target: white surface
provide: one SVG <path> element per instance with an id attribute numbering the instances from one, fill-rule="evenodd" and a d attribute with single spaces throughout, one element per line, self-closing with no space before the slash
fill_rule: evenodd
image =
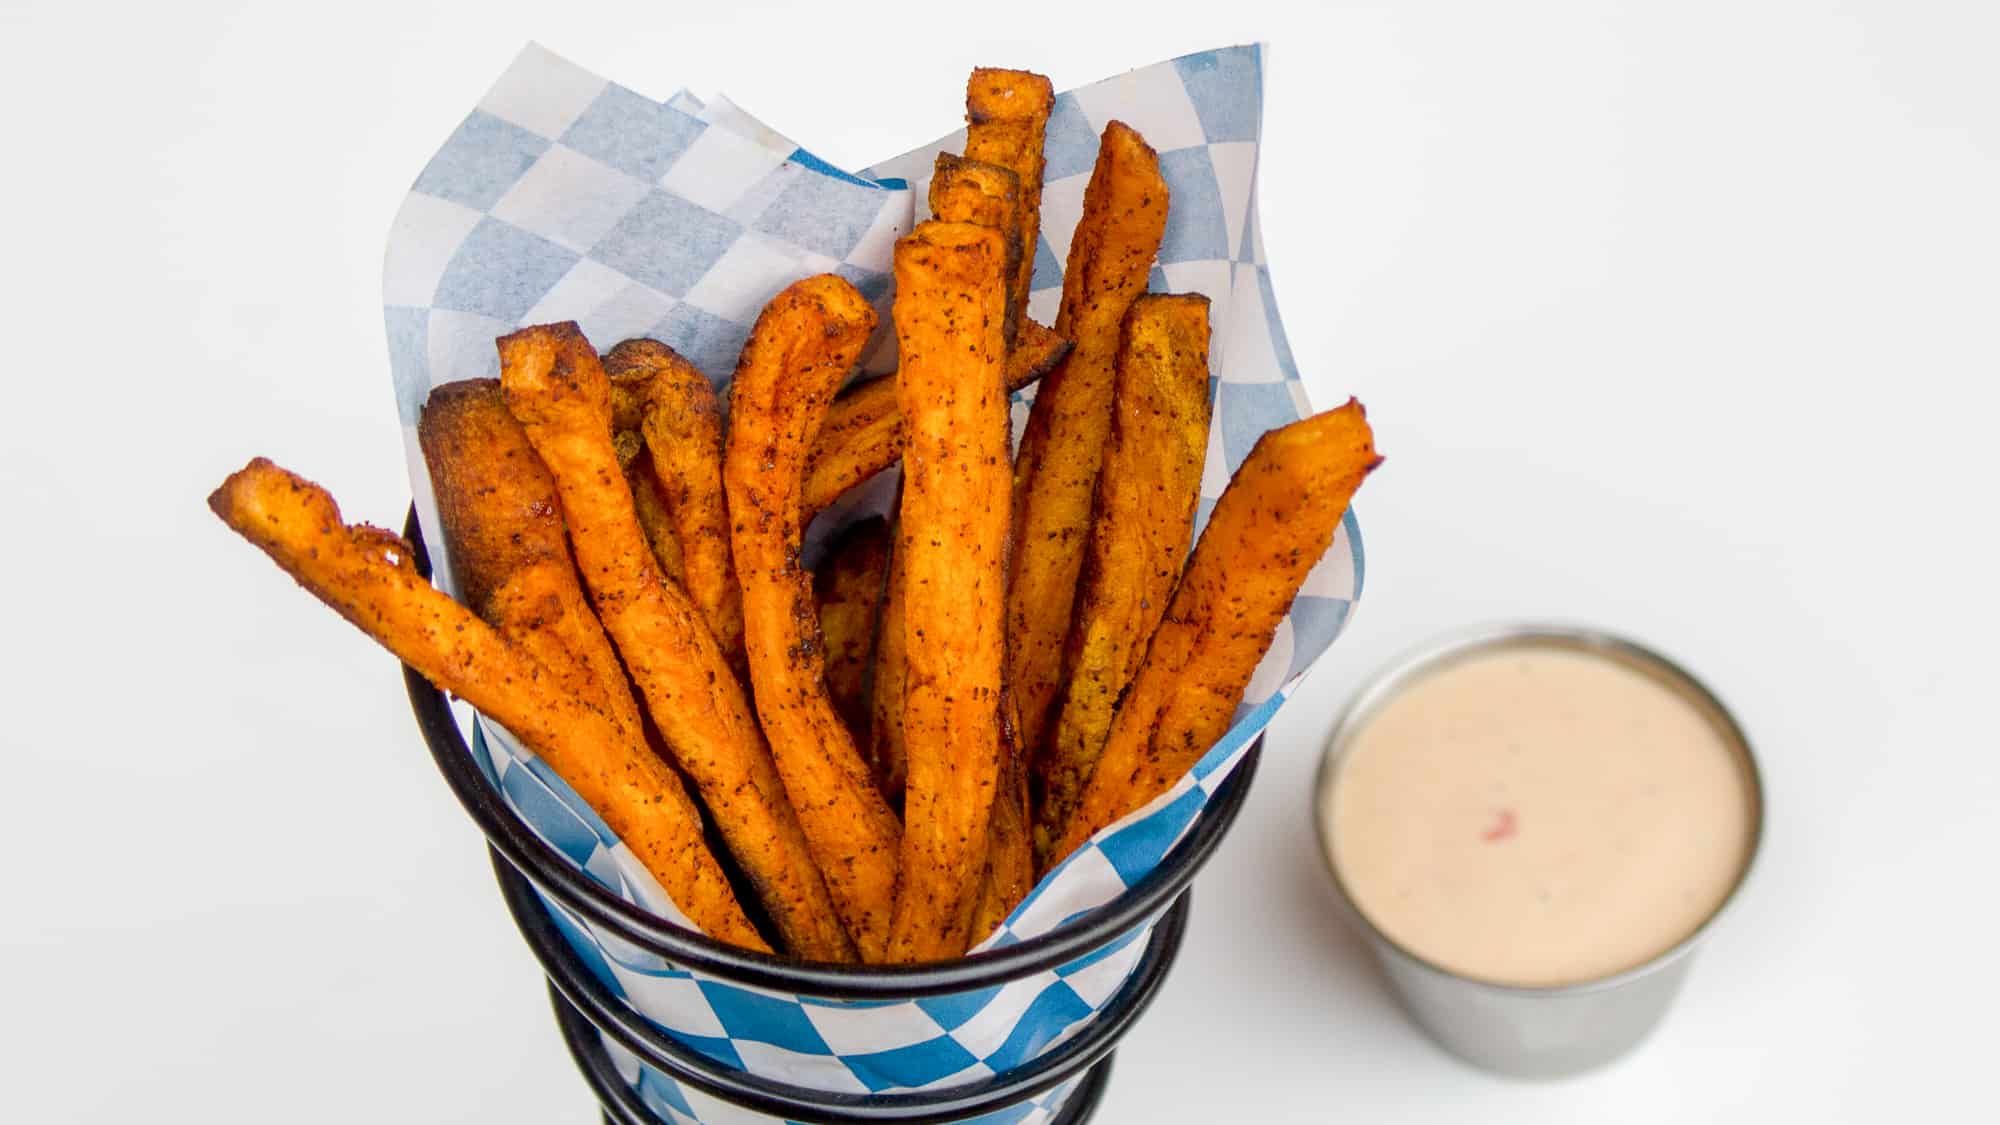
<path id="1" fill-rule="evenodd" d="M 783 15 L 737 6 L 519 4 L 111 8 L 10 4 L 0 16 L 0 88 L 9 111 L 3 301 L 11 313 L 0 487 L 7 514 L 5 926 L 0 927 L 0 1115 L 12 1120 L 591 1121 L 584 1089 L 561 1052 L 531 960 L 505 918 L 475 835 L 427 761 L 391 662 L 220 528 L 199 502 L 224 473 L 260 452 L 328 483 L 354 517 L 399 521 L 405 498 L 377 298 L 382 238 L 407 182 L 520 44 L 531 37 L 648 93 L 718 89 L 833 159 L 858 164 L 942 132 L 973 63 L 1034 66 L 1064 87 L 1184 51 L 1259 37 L 1273 42 L 1262 194 L 1271 264 L 1300 364 L 1323 405 L 1351 391 L 1369 404 L 1389 464 L 1363 493 L 1370 587 L 1357 623 L 1280 722 L 1245 821 L 1199 884 L 1191 941 L 1164 994 L 1124 1048 L 1102 1121 L 1940 1120 L 1979 1116 L 1989 1087 L 2000 743 L 1993 731 L 1995 418 L 2000 411 L 2000 107 L 1994 7 L 1977 3 L 1364 5 L 1307 14 L 1245 2 L 1162 6 L 1126 30 L 1082 10 L 958 31 L 971 8 L 805 5 Z M 1476 619 L 1570 617 L 1625 630 L 1684 659 L 1736 706 L 1762 753 L 1773 810 L 1760 870 L 1661 1035 L 1628 1062 L 1575 1082 L 1520 1086 L 1446 1060 L 1402 1021 L 1329 903 L 1303 804 L 1320 732 L 1357 679 L 1414 641 Z"/>

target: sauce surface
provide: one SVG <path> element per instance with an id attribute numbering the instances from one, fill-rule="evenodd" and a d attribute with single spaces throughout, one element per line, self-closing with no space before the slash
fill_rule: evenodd
<path id="1" fill-rule="evenodd" d="M 1516 985 L 1556 985 L 1597 979 L 1639 965 L 1690 935 L 1727 898 L 1746 860 L 1752 829 L 1751 791 L 1738 757 L 1702 711 L 1645 673 L 1588 653 L 1524 644 L 1473 653 L 1422 674 L 1365 720 L 1341 761 L 1330 806 L 1334 862 L 1354 904 L 1391 940 L 1424 959 L 1469 978 Z"/>

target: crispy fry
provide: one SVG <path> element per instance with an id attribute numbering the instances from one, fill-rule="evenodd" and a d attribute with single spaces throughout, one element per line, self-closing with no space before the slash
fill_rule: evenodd
<path id="1" fill-rule="evenodd" d="M 969 77 L 966 98 L 968 127 L 964 158 L 1014 170 L 1019 180 L 1022 254 L 1015 263 L 1015 271 L 1010 285 L 1008 323 L 1020 323 L 1031 285 L 1034 261 L 1037 254 L 1044 167 L 1044 142 L 1047 123 L 1055 102 L 1052 85 L 1045 76 L 1025 71 L 977 67 Z"/>
<path id="2" fill-rule="evenodd" d="M 1000 764 L 1005 562 L 1008 524 L 1008 403 L 1004 383 L 1004 255 L 999 232 L 974 224 L 926 222 L 896 244 L 894 317 L 902 363 L 898 391 L 908 434 L 898 552 L 904 555 L 905 731 L 908 764 L 902 873 L 887 957 L 896 962 L 939 960 L 963 954 L 977 903 Z"/>
<path id="3" fill-rule="evenodd" d="M 1229 483 L 1200 539 L 1114 721 L 1111 733 L 1075 813 L 1063 830 L 1050 856 L 1064 858 L 1098 831 L 1169 789 L 1227 730 L 1248 683 L 1302 582 L 1326 551 L 1355 490 L 1379 462 L 1361 404 L 1351 400 L 1345 405 L 1264 434 Z"/>
<path id="4" fill-rule="evenodd" d="M 410 546 L 391 533 L 363 525 L 345 526 L 333 499 L 322 489 L 260 458 L 226 480 L 209 499 L 211 509 L 312 593 L 444 690 L 461 697 L 523 740 L 600 814 L 694 922 L 715 938 L 760 951 L 769 948 L 745 917 L 722 870 L 704 840 L 700 822 L 671 768 L 618 728 L 608 715 L 564 691 L 556 676 L 417 574 Z"/>
<path id="5" fill-rule="evenodd" d="M 1015 738 L 1011 696 L 1003 693 L 1002 718 L 1002 764 L 999 787 L 990 821 L 988 852 L 984 881 L 970 933 L 970 945 L 976 945 L 996 930 L 1033 887 L 1035 868 L 1026 766 Z"/>
<path id="6" fill-rule="evenodd" d="M 894 374 L 860 383 L 834 399 L 808 462 L 802 502 L 806 523 L 846 492 L 897 462 L 903 451 L 903 437 Z M 1008 355 L 1006 371 L 1009 391 L 1026 386 L 1051 371 L 1070 350 L 1069 343 L 1045 327 L 1024 318 Z"/>
<path id="7" fill-rule="evenodd" d="M 1025 307 L 1025 296 L 1017 304 L 1016 295 L 1023 280 L 1019 275 L 1023 249 L 1021 223 L 1020 176 L 1011 169 L 942 152 L 936 157 L 927 199 L 933 218 L 943 221 L 973 223 L 993 228 L 1001 233 L 1005 255 L 1004 275 L 1007 279 L 1008 311 L 1002 328 L 1010 349 L 1016 335 L 1016 327 Z"/>
<path id="8" fill-rule="evenodd" d="M 419 417 L 418 434 L 440 512 L 450 568 L 466 605 L 483 608 L 496 589 L 520 567 L 549 560 L 569 558 L 560 506 L 555 500 L 554 482 L 518 424 L 506 410 L 497 380 L 485 379 L 446 383 L 433 389 Z"/>
<path id="9" fill-rule="evenodd" d="M 1013 542 L 1008 605 L 1009 683 L 1019 706 L 1022 742 L 1034 764 L 1044 759 L 1047 719 L 1061 678 L 1063 646 L 1068 635 L 1092 510 L 1095 485 L 1110 425 L 1115 363 L 1121 322 L 1132 301 L 1143 292 L 1164 231 L 1169 196 L 1153 149 L 1132 129 L 1115 120 L 1106 127 L 1069 251 L 1057 333 L 1076 342 L 1071 354 L 1039 387 L 1015 465 Z"/>
<path id="10" fill-rule="evenodd" d="M 639 397 L 640 427 L 682 555 L 681 582 L 729 660 L 740 669 L 743 657 L 741 595 L 732 559 L 727 504 L 721 477 L 723 438 L 721 408 L 712 384 L 697 368 L 664 344 L 646 338 L 623 341 L 607 355 L 608 368 Z"/>
<path id="11" fill-rule="evenodd" d="M 571 561 L 567 558 L 526 565 L 509 577 L 494 593 L 480 616 L 544 667 L 564 690 L 604 711 L 627 736 L 643 741 L 644 730 L 636 700 L 610 641 L 589 606 Z"/>
<path id="12" fill-rule="evenodd" d="M 859 746 L 866 745 L 870 709 L 867 694 L 867 677 L 885 590 L 889 551 L 889 530 L 886 520 L 872 516 L 846 528 L 814 574 L 814 588 L 825 655 L 827 692 Z"/>
<path id="13" fill-rule="evenodd" d="M 553 674 L 565 690 L 607 712 L 627 735 L 640 736 L 642 726 L 622 668 L 584 598 L 560 520 L 560 505 L 554 482 L 517 421 L 507 411 L 498 380 L 471 380 L 441 385 L 432 391 L 418 420 L 419 439 L 443 521 L 444 547 L 467 592 L 466 604 Z"/>
<path id="14" fill-rule="evenodd" d="M 1037 859 L 1046 864 L 1053 837 L 1071 815 L 1111 728 L 1114 710 L 1168 604 L 1188 552 L 1209 432 L 1208 299 L 1202 295 L 1154 295 L 1139 296 L 1126 316 L 1117 360 L 1113 420 L 1097 485 L 1095 507 L 1064 664 L 1064 685 L 1039 767 L 1043 793 L 1036 821 Z"/>
<path id="15" fill-rule="evenodd" d="M 664 577 L 685 586 L 685 564 L 679 536 L 663 494 L 650 454 L 642 445 L 625 464 L 627 483 L 633 494 L 635 512 L 646 540 Z M 638 437 L 636 431 L 623 431 L 616 438 Z M 623 445 L 622 440 L 615 440 L 614 446 Z"/>
<path id="16" fill-rule="evenodd" d="M 828 694 L 825 665 L 809 574 L 798 564 L 803 530 L 799 498 L 805 460 L 826 410 L 872 333 L 877 319 L 866 299 L 846 280 L 830 274 L 805 279 L 782 290 L 762 311 L 741 354 L 732 384 L 730 430 L 723 477 L 732 519 L 732 547 L 743 592 L 745 635 L 758 717 L 841 919 L 864 961 L 879 961 L 887 943 L 896 887 L 901 829 Z"/>
<path id="17" fill-rule="evenodd" d="M 907 676 L 906 653 L 904 552 L 895 544 L 900 541 L 900 528 L 892 526 L 888 577 L 872 663 L 870 691 L 871 717 L 867 755 L 880 787 L 892 807 L 902 810 L 907 778 L 907 758 L 904 734 L 904 692 Z"/>
<path id="18" fill-rule="evenodd" d="M 499 340 L 505 400 L 555 478 L 578 561 L 603 620 L 663 737 L 710 807 L 729 846 L 783 935 L 788 951 L 801 958 L 850 962 L 855 956 L 743 691 L 713 633 L 688 595 L 662 578 L 641 532 L 613 450 L 608 382 L 596 354 L 573 323 L 523 329 Z"/>

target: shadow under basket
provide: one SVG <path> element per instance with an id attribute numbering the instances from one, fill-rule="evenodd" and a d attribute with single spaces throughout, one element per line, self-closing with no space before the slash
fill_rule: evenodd
<path id="1" fill-rule="evenodd" d="M 591 1025 L 659 1071 L 722 1101 L 782 1118 L 829 1123 L 876 1121 L 956 1122 L 1005 1108 L 1090 1070 L 1054 1121 L 1082 1121 L 1101 1092 L 1105 1060 L 1157 990 L 1177 952 L 1189 908 L 1185 890 L 1240 814 L 1262 752 L 1261 735 L 1211 797 L 1207 806 L 1156 866 L 1116 898 L 1039 936 L 944 963 L 863 967 L 796 961 L 734 947 L 673 923 L 606 888 L 536 833 L 508 804 L 482 773 L 445 695 L 412 669 L 405 668 L 406 683 L 417 722 L 449 787 L 488 840 L 508 907 L 557 988 L 577 1010 L 562 1017 Z M 1139 964 L 1105 1007 L 1056 1046 L 1002 1073 L 955 1087 L 862 1094 L 806 1089 L 729 1066 L 670 1037 L 607 989 L 577 956 L 551 918 L 544 899 L 573 917 L 676 967 L 742 987 L 833 1001 L 910 1001 L 994 989 L 1086 959 L 1150 926 Z M 421 574 L 431 570 L 413 509 L 405 529 Z M 613 1120 L 623 1120 L 598 1081 L 589 1055 L 578 1055 Z M 596 1053 L 610 1057 L 593 1034 Z"/>

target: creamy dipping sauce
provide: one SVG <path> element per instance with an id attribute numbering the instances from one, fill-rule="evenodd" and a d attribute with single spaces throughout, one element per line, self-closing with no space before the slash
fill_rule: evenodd
<path id="1" fill-rule="evenodd" d="M 1422 673 L 1366 718 L 1347 744 L 1324 815 L 1338 875 L 1356 907 L 1389 939 L 1418 957 L 1462 976 L 1504 984 L 1543 986 L 1587 981 L 1636 967 L 1688 937 L 1726 900 L 1747 861 L 1755 824 L 1751 783 L 1733 746 L 1698 706 L 1645 673 L 1606 657 L 1545 646 L 1525 645 L 1479 650 Z"/>

